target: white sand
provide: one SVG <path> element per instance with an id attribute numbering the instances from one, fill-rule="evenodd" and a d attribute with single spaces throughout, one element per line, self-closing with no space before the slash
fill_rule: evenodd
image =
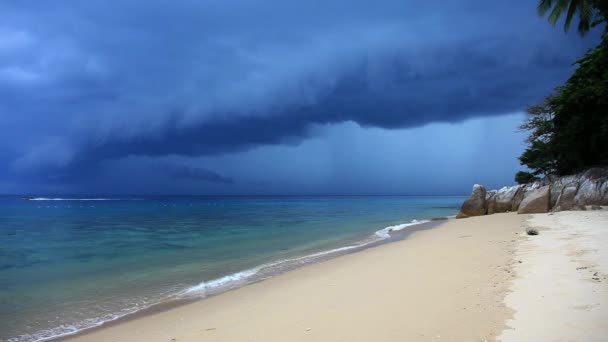
<path id="1" fill-rule="evenodd" d="M 529 238 L 518 245 L 515 258 L 524 262 L 515 264 L 516 278 L 512 286 L 512 292 L 505 298 L 505 303 L 515 310 L 514 317 L 506 323 L 512 328 L 504 331 L 499 339 L 503 341 L 608 341 L 608 209 L 599 211 L 563 212 L 552 214 L 531 215 L 528 224 L 539 229 L 540 234 Z"/>

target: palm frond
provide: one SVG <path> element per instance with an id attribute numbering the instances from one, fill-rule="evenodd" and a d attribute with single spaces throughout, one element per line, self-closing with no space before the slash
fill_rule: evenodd
<path id="1" fill-rule="evenodd" d="M 563 12 L 568 6 L 569 0 L 557 0 L 548 18 L 549 22 L 554 25 L 555 25 L 559 18 Z"/>
<path id="2" fill-rule="evenodd" d="M 603 17 L 598 20 L 597 11 L 595 9 L 595 0 L 539 0 L 537 8 L 538 13 L 541 17 L 548 13 L 548 21 L 555 26 L 561 16 L 565 14 L 564 23 L 564 30 L 568 32 L 572 23 L 572 21 L 578 13 L 579 21 L 578 26 L 578 30 L 581 35 L 585 35 L 591 28 L 603 20 Z M 608 1 L 608 0 L 596 0 L 598 1 Z"/>
<path id="3" fill-rule="evenodd" d="M 591 6 L 588 1 L 582 1 L 579 10 L 580 14 L 580 18 L 578 27 L 578 31 L 581 35 L 585 35 L 590 29 L 594 20 L 594 14 Z"/>
<path id="4" fill-rule="evenodd" d="M 579 0 L 571 0 L 570 3 L 564 24 L 564 30 L 567 32 L 569 29 L 573 18 L 575 13 L 576 13 L 577 9 L 581 4 Z"/>
<path id="5" fill-rule="evenodd" d="M 552 8 L 553 4 L 553 0 L 540 0 L 540 1 L 537 7 L 538 14 L 539 16 L 543 16 Z"/>

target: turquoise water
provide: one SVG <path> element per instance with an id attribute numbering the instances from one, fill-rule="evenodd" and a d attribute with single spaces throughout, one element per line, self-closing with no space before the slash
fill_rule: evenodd
<path id="1" fill-rule="evenodd" d="M 283 270 L 389 237 L 386 227 L 405 228 L 418 220 L 455 215 L 464 197 L 188 197 L 132 198 L 97 200 L 23 200 L 17 197 L 0 197 L 0 332 L 0 340 L 15 341 L 36 341 L 64 335 L 95 326 L 161 302 L 190 297 L 203 297 L 270 276 Z"/>

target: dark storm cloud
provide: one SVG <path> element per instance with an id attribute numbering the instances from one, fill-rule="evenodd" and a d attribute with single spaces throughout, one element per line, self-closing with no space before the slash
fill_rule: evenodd
<path id="1" fill-rule="evenodd" d="M 185 165 L 172 165 L 170 164 L 165 166 L 165 168 L 171 177 L 175 179 L 181 179 L 199 181 L 231 184 L 235 182 L 232 178 L 223 176 L 213 171 L 196 167 L 189 166 Z"/>
<path id="2" fill-rule="evenodd" d="M 457 122 L 471 117 L 499 115 L 518 110 L 538 100 L 568 75 L 572 63 L 591 43 L 573 34 L 567 36 L 536 16 L 534 1 L 493 2 L 480 0 L 419 2 L 402 0 L 350 1 L 132 1 L 112 2 L 91 0 L 58 2 L 28 1 L 4 1 L 0 8 L 4 20 L 0 28 L 0 123 L 3 129 L 0 155 L 16 174 L 68 177 L 93 171 L 101 161 L 133 156 L 205 156 L 245 150 L 259 145 L 296 143 L 309 136 L 310 125 L 353 121 L 361 125 L 389 128 L 415 127 L 435 122 Z M 204 170 L 189 169 L 181 175 L 206 178 Z"/>

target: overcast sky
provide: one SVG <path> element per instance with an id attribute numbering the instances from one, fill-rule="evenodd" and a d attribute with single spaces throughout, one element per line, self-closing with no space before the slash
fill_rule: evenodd
<path id="1" fill-rule="evenodd" d="M 348 0 L 299 1 L 284 0 L 80 1 L 4 0 L 0 4 L 0 165 L 0 193 L 265 194 L 467 194 L 475 182 L 497 187 L 512 183 L 525 137 L 516 131 L 526 106 L 537 102 L 570 75 L 573 62 L 598 41 L 597 33 L 584 38 L 553 27 L 536 14 L 536 1 L 443 0 L 439 1 L 382 0 L 370 1 Z"/>

